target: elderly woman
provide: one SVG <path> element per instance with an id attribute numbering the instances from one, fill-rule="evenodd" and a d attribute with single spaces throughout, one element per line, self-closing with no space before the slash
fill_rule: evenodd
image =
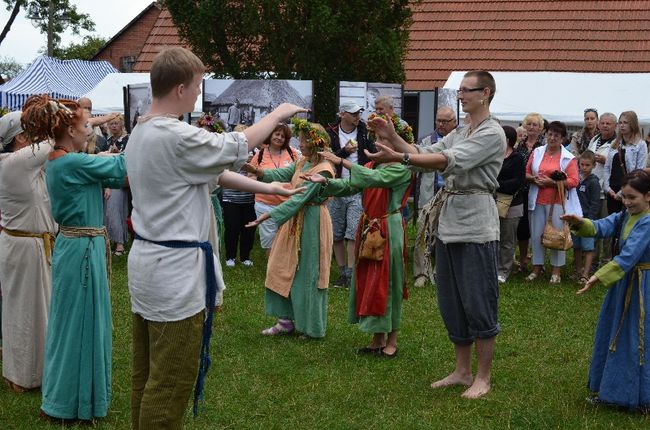
<path id="1" fill-rule="evenodd" d="M 2 353 L 3 375 L 8 386 L 17 392 L 41 387 L 47 321 L 51 291 L 51 253 L 57 226 L 51 214 L 49 198 L 45 182 L 44 164 L 52 148 L 47 142 L 33 145 L 24 136 L 20 120 L 21 112 L 11 112 L 0 119 L 0 204 L 2 232 L 0 236 L 0 282 L 3 298 L 2 324 L 4 337 Z"/>
<path id="2" fill-rule="evenodd" d="M 576 157 L 583 153 L 588 148 L 591 141 L 598 132 L 598 113 L 596 109 L 592 108 L 588 108 L 584 110 L 584 127 L 573 134 L 570 143 L 570 150 Z"/>
<path id="3" fill-rule="evenodd" d="M 523 123 L 526 133 L 526 140 L 517 142 L 517 151 L 523 155 L 524 161 L 527 164 L 533 150 L 538 147 L 544 145 L 544 137 L 543 133 L 544 125 L 544 118 L 538 113 L 533 112 L 528 114 L 524 117 Z M 519 250 L 520 254 L 519 271 L 523 273 L 527 270 L 529 256 L 528 254 L 529 242 L 531 234 L 529 225 L 529 217 L 527 205 L 525 203 L 523 214 L 519 222 L 517 230 L 517 237 Z M 528 186 L 526 186 L 520 191 L 524 202 L 528 201 Z"/>
<path id="4" fill-rule="evenodd" d="M 532 240 L 533 260 L 533 271 L 527 276 L 526 281 L 533 281 L 540 276 L 544 263 L 546 249 L 542 246 L 541 237 L 547 220 L 552 209 L 552 224 L 560 230 L 564 225 L 560 218 L 563 213 L 563 206 L 557 191 L 557 180 L 564 180 L 568 193 L 568 200 L 564 203 L 566 213 L 582 216 L 582 212 L 576 190 L 579 180 L 577 162 L 575 158 L 562 144 L 567 135 L 566 125 L 558 121 L 554 121 L 549 124 L 546 140 L 546 145 L 536 148 L 532 153 L 526 166 L 526 179 L 530 186 L 528 197 L 528 208 L 530 216 L 530 228 Z M 557 284 L 561 283 L 560 270 L 565 263 L 566 251 L 551 250 L 551 258 L 552 272 L 550 283 Z"/>
<path id="5" fill-rule="evenodd" d="M 121 256 L 125 253 L 125 244 L 128 238 L 127 220 L 129 209 L 129 195 L 127 187 L 119 189 L 106 189 L 104 193 L 105 200 L 104 223 L 107 228 L 110 241 L 115 244 L 114 255 Z M 110 135 L 107 140 L 107 144 L 110 152 L 115 153 L 122 153 L 126 147 L 128 141 L 128 137 L 124 125 L 124 118 L 121 114 L 108 122 L 108 128 Z"/>

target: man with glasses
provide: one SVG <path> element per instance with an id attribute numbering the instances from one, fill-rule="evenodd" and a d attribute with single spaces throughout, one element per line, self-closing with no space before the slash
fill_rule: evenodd
<path id="1" fill-rule="evenodd" d="M 413 258 L 414 282 L 414 287 L 418 288 L 426 286 L 427 280 L 432 280 L 426 269 L 426 261 L 425 248 L 421 245 L 422 241 L 423 227 L 424 220 L 422 216 L 422 208 L 431 201 L 438 190 L 444 186 L 444 181 L 438 172 L 420 172 L 417 177 L 418 226 Z M 435 129 L 433 133 L 421 139 L 418 143 L 419 146 L 429 146 L 437 142 L 454 130 L 457 126 L 457 118 L 453 109 L 447 106 L 443 106 L 438 109 L 435 120 Z"/>
<path id="2" fill-rule="evenodd" d="M 352 196 L 340 197 L 334 197 L 328 205 L 333 225 L 333 249 L 340 275 L 333 287 L 344 288 L 349 287 L 355 262 L 355 241 L 357 229 L 362 211 L 361 192 Z M 357 164 L 364 165 L 369 161 L 364 150 L 374 152 L 374 146 L 369 142 L 366 125 L 360 118 L 363 108 L 355 103 L 349 101 L 341 104 L 339 111 L 339 124 L 328 126 L 327 131 L 330 137 L 332 150 L 337 156 Z M 347 178 L 351 174 L 339 164 L 336 169 L 336 178 Z"/>
<path id="3" fill-rule="evenodd" d="M 601 189 L 601 204 L 600 219 L 608 216 L 607 201 L 603 192 L 603 187 L 605 175 L 604 165 L 607 160 L 607 156 L 616 138 L 617 118 L 613 113 L 607 112 L 601 115 L 598 124 L 598 132 L 591 140 L 588 147 L 589 150 L 595 153 L 596 164 L 593 169 L 593 173 L 599 178 Z M 601 265 L 606 263 L 611 260 L 611 238 L 597 239 L 593 261 Z M 602 252 L 602 260 L 601 257 L 601 250 Z"/>

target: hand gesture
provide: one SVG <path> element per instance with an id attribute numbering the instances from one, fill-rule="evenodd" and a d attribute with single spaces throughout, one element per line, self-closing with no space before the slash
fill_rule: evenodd
<path id="1" fill-rule="evenodd" d="M 289 197 L 295 194 L 302 193 L 306 190 L 306 187 L 290 188 L 285 188 L 283 183 L 279 182 L 272 182 L 269 184 L 273 190 L 271 194 L 275 194 L 283 196 L 287 196 Z"/>
<path id="2" fill-rule="evenodd" d="M 331 162 L 336 165 L 340 164 L 341 160 L 342 161 L 341 157 L 339 157 L 332 152 L 326 151 L 321 151 L 317 153 L 326 160 Z"/>
<path id="3" fill-rule="evenodd" d="M 584 287 L 576 292 L 577 295 L 580 295 L 588 291 L 598 280 L 598 278 L 594 275 L 592 275 L 589 279 L 584 285 Z"/>
<path id="4" fill-rule="evenodd" d="M 583 223 L 584 219 L 574 214 L 566 214 L 560 216 L 560 219 L 569 223 L 570 225 L 575 226 L 579 226 Z"/>
<path id="5" fill-rule="evenodd" d="M 300 178 L 313 183 L 324 184 L 327 182 L 327 178 L 317 173 L 316 174 L 306 175 L 301 175 Z"/>
<path id="6" fill-rule="evenodd" d="M 247 162 L 248 163 L 244 163 L 244 164 L 241 168 L 242 171 L 256 175 L 257 173 L 257 168 L 251 164 Z"/>
<path id="7" fill-rule="evenodd" d="M 364 150 L 367 156 L 370 160 L 375 161 L 380 163 L 384 163 L 398 161 L 402 160 L 402 154 L 395 151 L 387 145 L 377 142 L 375 142 L 375 147 L 377 148 L 377 152 L 371 154 L 368 150 Z"/>
<path id="8" fill-rule="evenodd" d="M 269 213 L 265 213 L 263 214 L 255 220 L 252 221 L 244 226 L 250 228 L 258 226 L 260 224 L 270 218 L 270 217 Z"/>
<path id="9" fill-rule="evenodd" d="M 110 197 L 111 193 L 111 189 L 109 188 L 105 188 L 103 191 L 103 196 L 104 200 L 108 200 Z"/>
<path id="10" fill-rule="evenodd" d="M 280 116 L 281 120 L 285 120 L 293 116 L 298 113 L 310 112 L 309 110 L 289 103 L 282 103 L 273 111 Z"/>

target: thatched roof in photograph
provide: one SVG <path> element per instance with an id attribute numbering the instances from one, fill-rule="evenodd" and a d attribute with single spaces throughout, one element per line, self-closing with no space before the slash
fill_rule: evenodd
<path id="1" fill-rule="evenodd" d="M 271 103 L 275 108 L 279 103 L 288 102 L 303 107 L 308 107 L 307 103 L 294 87 L 284 80 L 235 80 L 225 91 L 212 101 L 212 105 L 231 105 L 238 99 L 240 105 L 252 106 L 261 108 L 268 107 Z"/>

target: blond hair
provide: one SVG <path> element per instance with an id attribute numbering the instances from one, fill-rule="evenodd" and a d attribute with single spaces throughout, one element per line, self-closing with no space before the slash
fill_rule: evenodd
<path id="1" fill-rule="evenodd" d="M 375 100 L 375 106 L 380 103 L 391 109 L 394 108 L 394 101 L 393 97 L 385 95 L 381 96 L 378 96 Z"/>
<path id="2" fill-rule="evenodd" d="M 524 127 L 531 122 L 535 122 L 539 124 L 540 128 L 542 128 L 543 130 L 544 124 L 544 120 L 541 114 L 535 112 L 531 112 L 525 116 L 522 122 L 522 123 Z"/>
<path id="3" fill-rule="evenodd" d="M 184 48 L 178 47 L 164 49 L 155 57 L 152 65 L 150 74 L 152 94 L 154 98 L 158 98 L 166 96 L 172 89 L 181 84 L 190 85 L 196 74 L 200 74 L 204 73 L 206 68 L 200 59 L 190 51 Z"/>

